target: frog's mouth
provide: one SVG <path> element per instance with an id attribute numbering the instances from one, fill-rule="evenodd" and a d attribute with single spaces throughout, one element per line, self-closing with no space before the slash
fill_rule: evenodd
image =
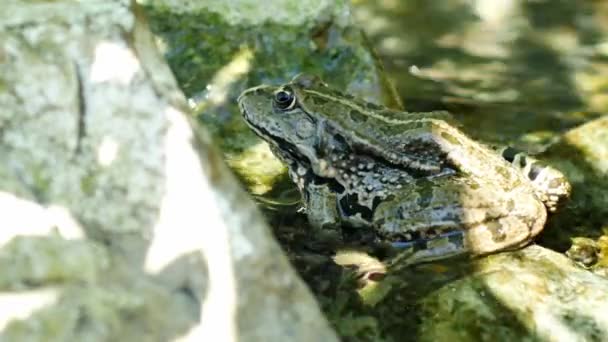
<path id="1" fill-rule="evenodd" d="M 314 173 L 312 168 L 311 161 L 305 155 L 298 151 L 296 146 L 284 139 L 272 134 L 264 128 L 252 127 L 255 133 L 270 144 L 275 146 L 276 148 L 274 152 L 280 155 L 278 156 L 291 166 L 295 164 L 307 170 L 306 174 L 301 176 L 303 177 L 306 184 L 312 183 L 317 184 L 327 184 L 335 193 L 340 194 L 344 193 L 345 188 L 334 179 L 320 176 Z M 371 212 L 369 218 L 371 221 Z"/>

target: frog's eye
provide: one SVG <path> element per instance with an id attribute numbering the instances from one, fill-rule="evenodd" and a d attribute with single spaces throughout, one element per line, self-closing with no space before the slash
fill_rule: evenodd
<path id="1" fill-rule="evenodd" d="M 291 89 L 286 88 L 282 88 L 275 93 L 274 97 L 274 101 L 277 108 L 284 111 L 292 109 L 295 105 L 296 99 Z"/>

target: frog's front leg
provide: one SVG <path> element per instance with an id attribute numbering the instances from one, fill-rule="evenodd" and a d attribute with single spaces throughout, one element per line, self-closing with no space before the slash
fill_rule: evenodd
<path id="1" fill-rule="evenodd" d="M 302 189 L 302 193 L 308 219 L 310 225 L 314 228 L 323 230 L 332 229 L 332 230 L 339 226 L 340 222 L 340 217 L 337 208 L 337 195 L 330 187 L 328 183 L 319 184 L 312 181 Z"/>

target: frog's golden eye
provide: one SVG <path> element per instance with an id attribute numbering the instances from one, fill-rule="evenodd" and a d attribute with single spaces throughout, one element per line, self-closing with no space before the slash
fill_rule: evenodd
<path id="1" fill-rule="evenodd" d="M 274 97 L 274 101 L 277 108 L 281 110 L 286 111 L 291 109 L 295 106 L 296 100 L 292 90 L 288 88 L 282 88 L 275 93 Z"/>

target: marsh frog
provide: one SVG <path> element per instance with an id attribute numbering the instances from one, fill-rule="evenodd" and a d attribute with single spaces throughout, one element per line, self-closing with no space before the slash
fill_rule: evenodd
<path id="1" fill-rule="evenodd" d="M 449 113 L 443 111 L 425 112 L 402 112 L 364 101 L 331 88 L 314 76 L 300 75 L 287 84 L 276 87 L 264 85 L 245 90 L 238 100 L 243 117 L 256 134 L 268 142 L 273 153 L 288 166 L 290 176 L 300 190 L 310 224 L 319 228 L 348 226 L 372 229 L 379 238 L 391 242 L 396 247 L 410 248 L 417 252 L 422 260 L 431 260 L 465 252 L 476 255 L 524 246 L 543 229 L 548 211 L 554 211 L 570 192 L 570 184 L 560 172 L 510 148 L 496 149 L 472 140 L 456 127 Z"/>

